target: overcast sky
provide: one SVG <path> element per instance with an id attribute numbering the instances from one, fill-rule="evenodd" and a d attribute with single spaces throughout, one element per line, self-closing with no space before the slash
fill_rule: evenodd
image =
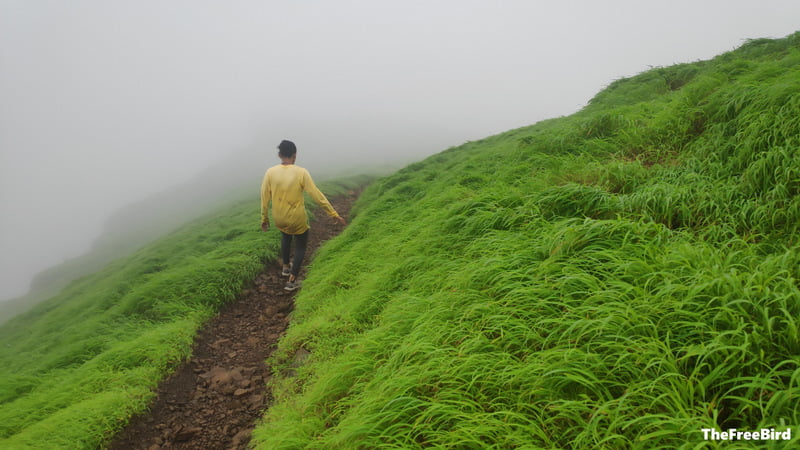
<path id="1" fill-rule="evenodd" d="M 706 59 L 738 47 L 748 38 L 783 37 L 800 29 L 800 0 L 676 0 L 670 1 L 624 0 L 480 1 L 458 0 L 347 1 L 55 0 L 0 0 L 0 300 L 25 293 L 33 273 L 83 253 L 102 230 L 104 220 L 113 210 L 185 180 L 244 149 L 264 149 L 247 164 L 266 167 L 275 163 L 275 147 L 282 138 L 294 139 L 299 148 L 298 163 L 318 174 L 332 167 L 416 160 L 449 147 L 548 118 L 572 114 L 611 81 L 655 67 Z M 251 180 L 257 192 L 261 177 Z"/>

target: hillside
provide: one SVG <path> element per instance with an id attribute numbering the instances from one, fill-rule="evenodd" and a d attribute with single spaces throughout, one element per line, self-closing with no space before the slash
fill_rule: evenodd
<path id="1" fill-rule="evenodd" d="M 109 443 L 114 435 L 135 415 L 147 410 L 159 384 L 190 356 L 196 334 L 223 307 L 234 301 L 276 255 L 280 239 L 276 229 L 264 234 L 259 228 L 260 213 L 256 178 L 255 191 L 188 224 L 144 246 L 129 256 L 115 260 L 100 270 L 72 282 L 59 293 L 0 326 L 0 448 L 97 448 Z M 320 188 L 329 195 L 345 192 L 369 181 L 372 177 L 361 176 L 320 183 Z"/>
<path id="2" fill-rule="evenodd" d="M 443 151 L 371 184 L 355 206 L 348 229 L 320 249 L 297 297 L 290 328 L 267 363 L 275 369 L 268 385 L 276 399 L 252 437 L 257 448 L 634 448 L 715 447 L 726 443 L 703 442 L 703 430 L 782 431 L 800 425 L 800 286 L 800 196 L 800 33 L 779 40 L 755 40 L 712 60 L 655 69 L 611 83 L 581 111 Z M 257 198 L 245 198 L 220 208 L 77 281 L 0 328 L 0 448 L 95 448 L 105 445 L 135 415 L 147 410 L 158 385 L 190 356 L 197 331 L 243 290 L 276 252 L 277 234 L 257 231 Z M 322 185 L 327 195 L 365 184 L 367 176 Z M 770 446 L 763 441 L 742 441 L 739 446 Z M 792 429 L 790 446 L 798 444 L 800 430 Z"/>
<path id="3" fill-rule="evenodd" d="M 289 332 L 270 362 L 278 367 L 272 384 L 277 400 L 254 437 L 260 448 L 549 448 L 704 447 L 702 429 L 781 432 L 800 423 L 800 289 L 800 242 L 800 33 L 778 40 L 757 39 L 712 60 L 655 69 L 611 84 L 578 113 L 451 148 L 373 184 L 361 197 L 351 227 L 322 249 L 298 299 Z M 290 377 L 282 370 L 308 351 L 308 361 Z M 740 441 L 742 446 L 765 446 L 764 441 Z M 791 440 L 796 446 L 800 430 L 792 429 Z"/>

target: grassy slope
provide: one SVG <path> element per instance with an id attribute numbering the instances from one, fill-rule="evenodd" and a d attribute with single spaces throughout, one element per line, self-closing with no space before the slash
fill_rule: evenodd
<path id="1" fill-rule="evenodd" d="M 322 249 L 299 297 L 293 323 L 273 362 L 287 367 L 300 347 L 313 352 L 294 377 L 276 377 L 277 401 L 255 433 L 260 448 L 363 448 L 437 446 L 465 448 L 694 446 L 702 440 L 701 428 L 749 430 L 800 424 L 800 290 L 800 242 L 800 33 L 781 40 L 758 40 L 709 61 L 657 69 L 613 83 L 580 112 L 453 148 L 404 169 L 365 190 L 349 229 Z"/>
<path id="2" fill-rule="evenodd" d="M 135 413 L 143 410 L 153 395 L 152 388 L 190 354 L 193 337 L 200 326 L 224 303 L 233 299 L 240 289 L 262 269 L 264 261 L 277 255 L 277 231 L 260 233 L 258 201 L 256 197 L 235 204 L 197 221 L 135 252 L 132 256 L 115 261 L 102 270 L 73 282 L 59 294 L 0 327 L 0 448 L 98 448 Z M 368 178 L 356 178 L 324 183 L 321 188 L 329 195 L 364 183 Z"/>

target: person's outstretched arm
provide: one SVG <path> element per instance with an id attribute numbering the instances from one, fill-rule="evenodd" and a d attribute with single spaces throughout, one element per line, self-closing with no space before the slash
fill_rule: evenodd
<path id="1" fill-rule="evenodd" d="M 343 225 L 346 225 L 346 220 L 337 213 L 325 196 L 316 186 L 310 174 L 307 170 L 304 170 L 302 182 L 302 186 L 305 191 L 308 192 L 312 199 L 321 207 L 325 210 L 328 215 Z"/>

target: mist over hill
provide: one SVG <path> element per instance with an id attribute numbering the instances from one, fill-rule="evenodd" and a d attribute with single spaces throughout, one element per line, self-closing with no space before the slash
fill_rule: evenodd
<path id="1" fill-rule="evenodd" d="M 183 182 L 135 202 L 121 206 L 105 221 L 102 232 L 83 255 L 68 259 L 35 275 L 28 293 L 20 297 L 0 302 L 0 324 L 14 315 L 55 294 L 70 282 L 84 275 L 95 272 L 111 261 L 129 254 L 142 246 L 179 228 L 192 220 L 213 213 L 226 205 L 249 199 L 252 203 L 253 227 L 258 227 L 260 182 L 266 168 L 277 163 L 276 150 L 253 147 L 241 150 Z M 380 164 L 340 167 L 316 164 L 311 160 L 310 167 L 315 169 L 317 182 L 345 173 L 352 176 L 362 173 L 379 174 L 388 173 L 402 163 L 385 162 Z"/>
<path id="2" fill-rule="evenodd" d="M 781 39 L 756 39 L 707 61 L 654 68 L 611 83 L 578 112 L 451 147 L 371 183 L 352 210 L 348 227 L 317 252 L 296 299 L 290 326 L 269 358 L 273 402 L 254 433 L 255 448 L 486 448 L 699 448 L 725 445 L 712 432 L 735 429 L 760 438 L 735 442 L 742 447 L 800 445 L 800 322 L 800 32 Z M 280 245 L 277 230 L 262 232 L 255 226 L 257 195 L 240 199 L 196 198 L 183 187 L 151 201 L 154 212 L 198 203 L 221 206 L 86 275 L 0 328 L 0 447 L 102 447 L 133 416 L 149 408 L 155 387 L 190 356 L 197 331 L 252 282 Z M 124 239 L 140 205 L 119 213 L 108 230 Z M 367 182 L 359 178 L 330 180 L 323 191 L 347 192 Z M 159 215 L 142 214 L 144 223 Z"/>
<path id="3" fill-rule="evenodd" d="M 512 0 L 507 2 L 415 1 L 368 3 L 350 1 L 314 4 L 236 0 L 230 3 L 176 0 L 167 5 L 160 2 L 54 1 L 4 1 L 0 18 L 0 223 L 0 301 L 24 293 L 33 274 L 86 252 L 111 212 L 187 179 L 234 149 L 254 144 L 270 149 L 283 137 L 295 140 L 325 169 L 371 158 L 373 162 L 407 156 L 408 164 L 446 148 L 548 118 L 572 114 L 609 81 L 653 67 L 710 58 L 752 37 L 781 37 L 794 30 L 800 7 L 795 0 L 725 0 L 654 2 L 629 1 L 567 3 Z"/>

